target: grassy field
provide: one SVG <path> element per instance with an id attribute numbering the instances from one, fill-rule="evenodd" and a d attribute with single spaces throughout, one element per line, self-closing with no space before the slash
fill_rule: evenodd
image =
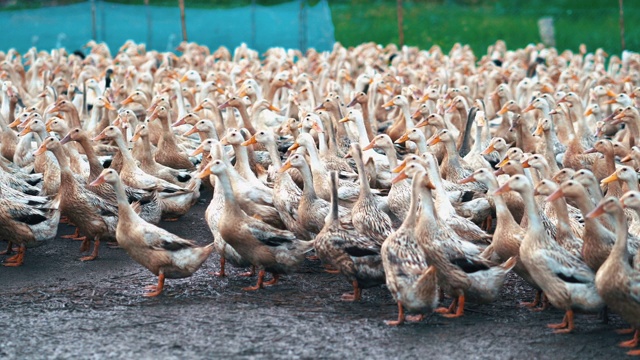
<path id="1" fill-rule="evenodd" d="M 601 47 L 611 53 L 619 53 L 621 49 L 618 0 L 408 0 L 404 0 L 404 31 L 406 44 L 427 48 L 435 44 L 447 49 L 457 42 L 471 45 L 476 52 L 484 52 L 487 46 L 499 39 L 505 40 L 509 48 L 521 47 L 540 41 L 537 22 L 541 17 L 552 16 L 555 24 L 556 46 L 560 49 L 576 50 L 581 43 L 587 44 L 590 49 Z M 385 44 L 398 42 L 396 0 L 329 0 L 335 31 L 335 39 L 348 47 L 369 41 Z M 640 0 L 624 0 L 626 33 L 625 37 L 627 49 L 639 51 L 640 44 Z M 24 1 L 0 1 L 0 10 L 20 9 L 81 2 L 83 0 L 38 0 Z M 252 4 L 252 0 L 184 0 L 188 7 L 199 8 L 246 6 Z M 150 0 L 151 5 L 177 7 L 178 0 Z M 286 0 L 256 0 L 257 5 L 267 6 L 290 1 Z M 145 0 L 107 0 L 107 2 L 143 4 Z M 305 0 L 306 6 L 312 6 L 320 0 Z"/>
<path id="2" fill-rule="evenodd" d="M 448 50 L 456 41 L 471 45 L 476 52 L 484 52 L 488 46 L 498 39 L 505 40 L 509 48 L 521 47 L 540 41 L 537 22 L 540 17 L 552 16 L 555 24 L 556 46 L 560 49 L 576 50 L 581 43 L 586 43 L 590 49 L 601 47 L 610 53 L 619 53 L 621 49 L 619 22 L 618 1 L 613 0 L 517 1 L 498 1 L 452 1 L 448 4 L 431 1 L 404 1 L 404 31 L 406 44 L 427 48 L 436 43 Z M 341 1 L 343 2 L 330 2 L 335 31 L 336 40 L 349 47 L 369 40 L 384 44 L 398 41 L 396 1 L 375 1 L 370 3 Z M 625 5 L 626 49 L 640 51 L 640 1 L 627 1 Z M 474 2 L 482 5 L 464 5 Z"/>

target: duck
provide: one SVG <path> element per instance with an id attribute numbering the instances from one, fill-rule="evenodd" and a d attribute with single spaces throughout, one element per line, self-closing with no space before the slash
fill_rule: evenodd
<path id="1" fill-rule="evenodd" d="M 149 119 L 149 123 L 156 119 L 160 120 L 162 127 L 162 135 L 158 142 L 158 150 L 155 154 L 154 157 L 157 162 L 163 165 L 176 169 L 185 169 L 192 172 L 195 168 L 194 164 L 191 162 L 187 154 L 182 151 L 178 146 L 175 136 L 171 129 L 171 125 L 168 118 L 169 112 L 165 106 L 158 106 L 150 116 Z"/>
<path id="2" fill-rule="evenodd" d="M 366 178 L 365 171 L 360 144 L 352 142 L 349 154 L 355 160 L 358 170 L 360 186 L 360 191 L 359 196 L 351 209 L 351 216 L 353 225 L 358 232 L 370 238 L 380 246 L 393 230 L 393 225 L 391 220 L 387 214 L 381 210 L 380 202 L 371 191 L 368 181 Z"/>
<path id="3" fill-rule="evenodd" d="M 292 154 L 278 171 L 283 174 L 292 167 L 296 169 L 301 173 L 303 180 L 303 187 L 297 210 L 299 224 L 305 228 L 310 234 L 318 234 L 325 224 L 325 220 L 329 213 L 330 209 L 330 203 L 323 199 L 317 196 L 313 184 L 313 178 L 307 162 L 301 154 Z M 341 206 L 339 208 L 340 217 L 347 223 L 351 222 L 349 210 Z"/>
<path id="4" fill-rule="evenodd" d="M 257 143 L 262 144 L 267 150 L 271 158 L 272 167 L 269 169 L 276 173 L 272 176 L 273 180 L 273 205 L 279 213 L 282 220 L 286 228 L 293 232 L 300 239 L 307 240 L 311 240 L 313 236 L 310 232 L 306 230 L 303 224 L 299 219 L 298 209 L 303 192 L 296 184 L 288 173 L 279 171 L 282 167 L 282 162 L 277 147 L 275 135 L 272 131 L 266 130 L 260 130 L 240 145 L 245 146 L 250 146 Z"/>
<path id="5" fill-rule="evenodd" d="M 626 218 L 623 211 L 623 205 L 629 204 L 636 208 L 638 199 L 638 191 L 626 193 L 620 200 L 614 197 L 604 199 L 586 216 L 591 218 L 600 216 L 606 212 L 614 216 L 616 223 L 616 241 L 612 250 L 608 257 L 597 272 L 595 282 L 598 292 L 609 308 L 621 315 L 624 320 L 630 324 L 635 331 L 634 338 L 618 344 L 623 347 L 634 347 L 638 346 L 640 323 L 640 269 L 637 252 L 635 267 L 630 264 L 629 259 L 631 255 L 627 245 L 628 236 Z M 628 351 L 628 355 L 640 356 L 640 349 Z"/>
<path id="6" fill-rule="evenodd" d="M 455 140 L 447 129 L 443 129 L 438 132 L 428 141 L 428 145 L 431 146 L 440 142 L 443 142 L 447 151 L 446 161 L 444 161 L 440 167 L 440 171 L 442 178 L 455 183 L 471 175 L 475 169 L 468 164 L 460 156 L 455 146 Z M 482 192 L 486 192 L 486 189 L 483 184 L 476 183 L 472 183 L 476 190 Z"/>
<path id="7" fill-rule="evenodd" d="M 277 283 L 281 274 L 293 272 L 305 258 L 305 254 L 313 249 L 315 240 L 307 241 L 296 239 L 294 234 L 290 231 L 277 229 L 259 220 L 249 216 L 241 209 L 235 197 L 227 171 L 227 165 L 220 160 L 212 160 L 209 170 L 217 176 L 223 189 L 225 200 L 225 205 L 218 223 L 220 234 L 225 241 L 230 245 L 244 258 L 259 270 L 257 284 L 243 289 L 249 291 L 261 289 L 266 285 L 273 285 Z M 264 278 L 267 271 L 273 275 L 272 280 L 265 282 Z"/>
<path id="8" fill-rule="evenodd" d="M 76 225 L 80 233 L 85 234 L 81 248 L 81 252 L 89 249 L 89 237 L 93 237 L 94 243 L 93 251 L 90 255 L 82 257 L 80 261 L 92 261 L 98 257 L 100 241 L 104 240 L 116 242 L 115 236 L 117 221 L 117 207 L 88 190 L 74 176 L 69 164 L 69 160 L 57 138 L 53 137 L 47 137 L 35 152 L 36 156 L 43 154 L 47 151 L 52 151 L 60 165 L 60 212 Z"/>
<path id="9" fill-rule="evenodd" d="M 15 256 L 5 259 L 3 265 L 9 267 L 17 267 L 23 265 L 27 246 L 31 246 L 40 245 L 55 238 L 60 217 L 60 196 L 56 196 L 53 200 L 47 199 L 46 203 L 36 206 L 7 196 L 6 192 L 0 187 L 0 228 L 3 234 L 2 238 L 10 243 L 8 248 L 5 254 L 9 254 L 13 243 L 19 245 L 17 253 Z"/>
<path id="10" fill-rule="evenodd" d="M 559 245 L 545 230 L 534 197 L 534 192 L 531 182 L 523 175 L 515 175 L 493 193 L 496 195 L 513 190 L 521 194 L 525 203 L 526 211 L 529 223 L 525 236 L 520 247 L 520 257 L 535 282 L 542 290 L 552 305 L 565 311 L 565 316 L 561 323 L 547 325 L 558 333 L 569 333 L 575 329 L 574 318 L 574 309 L 579 309 L 591 312 L 599 311 L 604 307 L 604 303 L 597 291 L 595 285 L 595 272 L 584 262 Z"/>
<path id="11" fill-rule="evenodd" d="M 422 206 L 416 228 L 419 243 L 422 247 L 428 263 L 435 266 L 438 282 L 445 293 L 455 297 L 449 308 L 439 308 L 434 311 L 440 313 L 445 317 L 456 318 L 464 315 L 465 302 L 468 298 L 482 303 L 494 301 L 497 297 L 507 275 L 516 264 L 517 257 L 512 257 L 502 264 L 496 265 L 480 256 L 480 248 L 460 238 L 447 226 L 439 219 L 434 208 L 431 182 L 423 176 L 422 187 L 426 189 L 422 194 Z"/>
<path id="12" fill-rule="evenodd" d="M 382 244 L 380 251 L 387 286 L 398 307 L 398 320 L 386 321 L 386 325 L 395 326 L 403 324 L 405 320 L 414 321 L 421 321 L 426 313 L 431 313 L 438 305 L 438 280 L 435 266 L 428 264 L 423 250 L 420 246 L 416 234 L 416 225 L 419 202 L 421 201 L 422 183 L 422 178 L 426 177 L 426 171 L 419 171 L 414 174 L 411 184 L 411 199 L 408 213 L 401 226 L 387 237 Z M 419 316 L 405 316 L 405 309 L 410 312 L 418 312 Z"/>
<path id="13" fill-rule="evenodd" d="M 203 246 L 199 246 L 193 241 L 180 238 L 176 235 L 143 220 L 128 201 L 122 181 L 115 169 L 106 169 L 90 185 L 95 186 L 107 183 L 113 186 L 118 199 L 117 209 L 118 217 L 116 231 L 116 236 L 119 246 L 124 249 L 131 258 L 146 268 L 159 278 L 157 284 L 147 287 L 150 291 L 145 293 L 144 297 L 154 297 L 159 295 L 163 292 L 165 278 L 184 278 L 190 276 L 199 269 L 213 251 L 213 243 Z"/>
<path id="14" fill-rule="evenodd" d="M 333 267 L 346 278 L 353 285 L 353 293 L 342 294 L 342 301 L 360 301 L 363 289 L 385 284 L 385 273 L 380 255 L 380 245 L 368 237 L 360 233 L 352 226 L 345 226 L 339 208 L 338 183 L 338 176 L 336 171 L 330 171 L 330 177 L 332 194 L 330 211 L 326 217 L 324 225 L 315 238 L 315 247 L 318 258 L 324 263 Z"/>
<path id="15" fill-rule="evenodd" d="M 147 125 L 138 123 L 131 141 L 135 144 L 142 147 L 142 151 L 138 152 L 141 156 L 137 158 L 140 169 L 146 173 L 179 186 L 184 186 L 192 177 L 186 169 L 179 170 L 157 163 L 154 156 L 152 145 L 149 139 L 149 130 Z"/>
<path id="16" fill-rule="evenodd" d="M 179 217 L 187 213 L 190 208 L 199 197 L 199 186 L 201 182 L 199 178 L 193 178 L 186 187 L 177 186 L 169 182 L 148 174 L 140 169 L 127 147 L 125 143 L 123 135 L 120 129 L 114 126 L 107 126 L 99 135 L 92 140 L 96 141 L 107 139 L 114 140 L 122 155 L 123 159 L 123 165 L 119 175 L 125 184 L 134 188 L 149 191 L 158 191 L 162 208 L 162 215 L 166 221 L 175 221 Z"/>

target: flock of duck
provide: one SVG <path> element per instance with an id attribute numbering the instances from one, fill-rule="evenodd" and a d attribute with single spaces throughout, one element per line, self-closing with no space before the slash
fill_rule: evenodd
<path id="1" fill-rule="evenodd" d="M 82 240 L 83 262 L 97 258 L 102 240 L 122 249 L 159 278 L 144 296 L 160 295 L 166 278 L 190 277 L 214 250 L 220 254 L 220 276 L 225 276 L 225 263 L 259 270 L 255 291 L 291 272 L 313 251 L 329 272 L 343 274 L 354 290 L 341 298 L 346 301 L 359 301 L 362 289 L 385 284 L 397 302 L 399 315 L 390 325 L 419 320 L 434 310 L 446 317 L 462 317 L 466 301 L 494 302 L 511 270 L 537 290 L 535 301 L 523 305 L 540 310 L 551 305 L 566 312 L 561 323 L 548 325 L 560 334 L 574 330 L 574 310 L 598 312 L 608 307 L 630 324 L 635 337 L 621 346 L 638 346 L 640 323 L 640 199 L 637 170 L 640 166 L 640 86 L 640 54 L 625 52 L 621 57 L 608 55 L 600 49 L 591 54 L 583 45 L 577 53 L 532 45 L 511 51 L 499 40 L 478 60 L 468 46 L 455 45 L 447 55 L 437 45 L 427 51 L 410 47 L 380 46 L 369 43 L 348 49 L 338 44 L 329 52 L 270 49 L 263 56 L 243 45 L 231 52 L 222 46 L 213 52 L 196 43 L 181 43 L 178 55 L 147 50 L 144 45 L 127 41 L 113 57 L 105 43 L 89 42 L 89 55 L 57 49 L 45 53 L 32 48 L 22 56 L 14 50 L 0 53 L 2 82 L 0 114 L 0 238 L 8 242 L 4 266 L 21 266 L 27 248 L 55 238 L 59 221 L 76 226 L 76 233 L 65 237 Z M 198 200 L 202 187 L 213 187 L 213 196 L 204 216 L 215 241 L 204 247 L 155 226 L 162 220 L 178 220 Z M 454 299 L 448 307 L 438 307 L 445 293 Z"/>

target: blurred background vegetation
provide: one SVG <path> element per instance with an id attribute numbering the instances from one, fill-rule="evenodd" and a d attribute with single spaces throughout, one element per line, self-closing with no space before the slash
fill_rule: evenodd
<path id="1" fill-rule="evenodd" d="M 448 49 L 456 42 L 468 44 L 477 52 L 484 52 L 488 46 L 498 39 L 504 39 L 510 49 L 541 41 L 537 23 L 540 18 L 551 17 L 554 21 L 556 46 L 560 49 L 577 50 L 580 43 L 585 43 L 590 50 L 600 47 L 611 53 L 619 53 L 621 49 L 619 18 L 619 0 L 412 0 L 403 0 L 403 7 L 405 44 L 428 48 L 436 44 Z M 396 0 L 329 0 L 329 4 L 335 31 L 335 39 L 347 46 L 353 46 L 369 40 L 382 44 L 398 43 L 397 4 Z M 624 16 L 626 49 L 638 51 L 640 46 L 640 0 L 624 0 Z M 225 8 L 252 5 L 268 6 L 288 2 L 292 0 L 185 0 L 187 8 Z M 0 10 L 24 9 L 77 3 L 82 0 L 0 0 Z M 150 5 L 177 7 L 178 0 L 149 0 Z M 106 2 L 142 5 L 146 0 L 110 0 Z M 313 6 L 321 0 L 304 0 L 300 2 L 305 6 Z"/>

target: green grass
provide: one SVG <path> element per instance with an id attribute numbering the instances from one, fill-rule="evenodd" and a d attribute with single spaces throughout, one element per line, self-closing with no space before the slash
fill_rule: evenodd
<path id="1" fill-rule="evenodd" d="M 556 48 L 577 50 L 581 43 L 585 43 L 591 51 L 599 46 L 611 53 L 619 53 L 621 49 L 619 29 L 618 2 L 613 0 L 572 1 L 518 1 L 518 8 L 514 7 L 515 1 L 450 1 L 453 6 L 441 2 L 405 1 L 404 10 L 405 44 L 427 49 L 436 43 L 446 51 L 456 42 L 470 45 L 476 53 L 484 53 L 489 45 L 500 39 L 506 40 L 509 49 L 523 47 L 530 43 L 540 42 L 537 22 L 540 17 L 549 16 L 554 17 Z M 380 1 L 369 3 L 344 2 L 330 2 L 336 39 L 346 46 L 353 46 L 369 40 L 381 44 L 398 43 L 397 13 L 395 1 Z M 640 51 L 640 2 L 626 0 L 625 5 L 626 49 Z M 480 3 L 483 5 L 464 5 L 464 3 Z"/>

